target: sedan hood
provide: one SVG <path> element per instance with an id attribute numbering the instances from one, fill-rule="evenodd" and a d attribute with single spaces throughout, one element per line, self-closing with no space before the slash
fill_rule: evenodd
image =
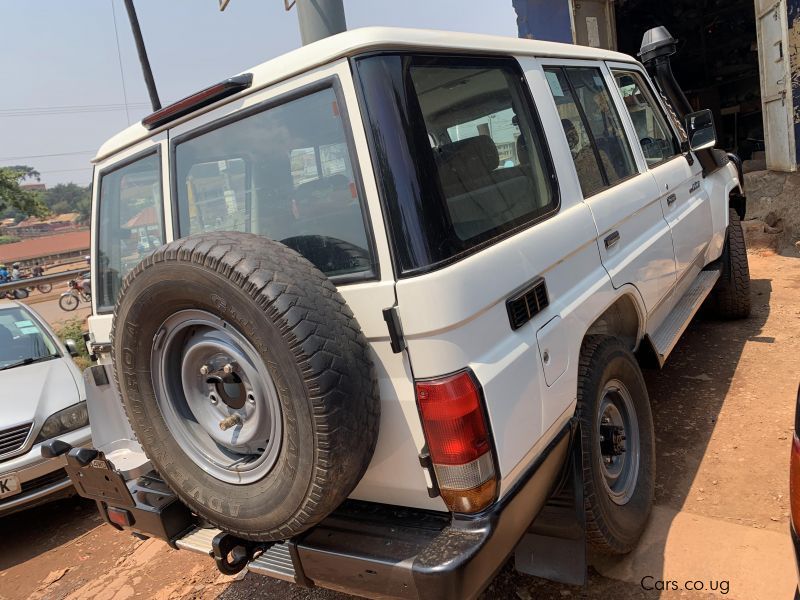
<path id="1" fill-rule="evenodd" d="M 57 358 L 41 362 L 0 371 L 0 430 L 34 420 L 38 428 L 52 413 L 79 402 L 78 388 L 70 369 L 65 362 L 67 358 Z"/>

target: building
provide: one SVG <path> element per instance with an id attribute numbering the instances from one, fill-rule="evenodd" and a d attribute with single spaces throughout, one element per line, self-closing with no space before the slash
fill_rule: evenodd
<path id="1" fill-rule="evenodd" d="M 4 229 L 5 234 L 24 239 L 58 233 L 78 229 L 80 217 L 79 213 L 67 213 L 45 218 L 30 217 L 15 225 L 6 227 Z"/>
<path id="2" fill-rule="evenodd" d="M 34 262 L 41 261 L 48 263 L 66 258 L 81 257 L 89 254 L 90 242 L 90 232 L 86 230 L 62 233 L 29 239 L 14 243 L 0 245 L 0 262 L 9 265 L 15 262 L 20 262 L 24 268 L 32 266 Z"/>
<path id="3" fill-rule="evenodd" d="M 800 0 L 591 0 L 512 0 L 517 11 L 520 36 L 615 49 L 631 55 L 638 54 L 644 32 L 653 27 L 664 25 L 679 42 L 679 50 L 672 60 L 675 74 L 694 109 L 709 108 L 714 112 L 720 147 L 736 152 L 746 160 L 765 154 L 767 168 L 779 171 L 795 171 L 800 160 L 800 13 Z"/>

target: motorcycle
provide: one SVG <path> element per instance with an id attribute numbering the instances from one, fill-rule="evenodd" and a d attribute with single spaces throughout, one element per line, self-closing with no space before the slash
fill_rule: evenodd
<path id="1" fill-rule="evenodd" d="M 91 303 L 91 286 L 89 278 L 80 280 L 75 279 L 70 280 L 68 284 L 69 290 L 61 294 L 59 301 L 59 306 L 66 311 L 73 311 L 79 306 L 80 302 Z"/>

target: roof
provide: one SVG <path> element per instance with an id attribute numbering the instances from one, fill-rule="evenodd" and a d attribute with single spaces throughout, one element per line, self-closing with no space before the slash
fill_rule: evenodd
<path id="1" fill-rule="evenodd" d="M 49 236 L 44 236 L 30 239 L 15 243 L 0 245 L 0 262 L 11 263 L 15 261 L 25 260 L 67 252 L 90 249 L 90 230 L 81 231 L 75 231 Z"/>
<path id="2" fill-rule="evenodd" d="M 366 27 L 347 31 L 321 40 L 289 52 L 245 71 L 253 74 L 253 85 L 244 91 L 160 128 L 148 130 L 139 122 L 118 133 L 101 146 L 92 162 L 97 162 L 120 150 L 158 133 L 169 127 L 247 95 L 255 91 L 340 58 L 377 50 L 416 50 L 462 52 L 503 55 L 520 55 L 634 62 L 634 58 L 621 53 L 583 46 L 511 37 L 429 30 L 380 27 Z"/>
<path id="3" fill-rule="evenodd" d="M 76 212 L 71 212 L 52 216 L 47 218 L 29 217 L 19 223 L 15 227 L 21 228 L 22 227 L 27 227 L 35 225 L 60 223 L 65 222 L 73 222 L 81 216 Z"/>
<path id="4" fill-rule="evenodd" d="M 156 206 L 148 206 L 131 218 L 124 226 L 127 229 L 144 227 L 151 225 L 156 225 L 160 223 L 160 218 L 156 211 Z"/>

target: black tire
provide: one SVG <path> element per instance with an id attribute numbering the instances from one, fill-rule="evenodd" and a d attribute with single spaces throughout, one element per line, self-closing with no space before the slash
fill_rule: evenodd
<path id="1" fill-rule="evenodd" d="M 40 293 L 45 294 L 46 294 L 52 291 L 52 284 L 48 283 L 37 284 L 37 289 Z"/>
<path id="2" fill-rule="evenodd" d="M 634 548 L 646 525 L 653 504 L 655 473 L 655 439 L 648 393 L 639 367 L 633 355 L 619 339 L 605 336 L 588 336 L 585 340 L 579 364 L 577 413 L 580 421 L 583 462 L 584 501 L 588 542 L 600 553 L 616 555 L 628 553 Z M 621 383 L 627 391 L 635 413 L 634 417 L 638 430 L 638 467 L 635 471 L 637 475 L 627 500 L 619 497 L 615 500 L 605 477 L 599 425 L 600 411 L 606 385 L 615 380 Z M 635 440 L 628 439 L 626 452 L 619 455 L 626 460 L 633 456 Z"/>
<path id="3" fill-rule="evenodd" d="M 368 345 L 352 312 L 330 281 L 307 260 L 280 243 L 252 234 L 223 232 L 195 235 L 163 246 L 148 256 L 125 278 L 115 311 L 112 332 L 112 357 L 115 376 L 132 429 L 160 474 L 186 505 L 212 524 L 247 539 L 266 541 L 284 540 L 305 531 L 329 514 L 352 492 L 370 462 L 377 439 L 379 423 L 379 398 Z M 247 484 L 228 483 L 208 474 L 186 454 L 171 434 L 156 399 L 151 374 L 152 343 L 167 317 L 186 308 L 202 310 L 223 319 L 253 345 L 276 384 L 283 427 L 276 463 L 261 479 Z"/>
<path id="4" fill-rule="evenodd" d="M 29 294 L 29 292 L 25 289 L 20 288 L 13 291 L 14 298 L 19 300 L 28 298 Z"/>
<path id="5" fill-rule="evenodd" d="M 59 305 L 62 310 L 67 311 L 73 311 L 77 308 L 79 304 L 79 300 L 76 294 L 72 293 L 68 293 L 63 295 L 59 299 Z"/>
<path id="6" fill-rule="evenodd" d="M 711 296 L 710 311 L 716 317 L 730 320 L 747 318 L 751 311 L 750 280 L 749 266 L 744 236 L 739 216 L 735 209 L 729 209 L 730 217 L 726 243 L 721 260 L 722 271 Z"/>

